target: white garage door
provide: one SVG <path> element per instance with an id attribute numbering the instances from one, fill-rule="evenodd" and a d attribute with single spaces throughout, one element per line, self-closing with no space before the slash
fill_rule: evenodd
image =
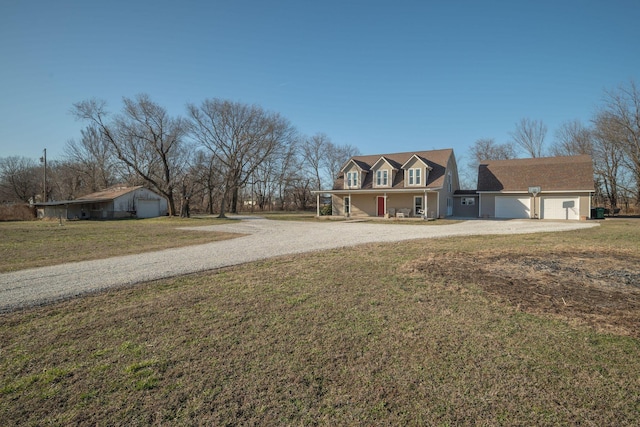
<path id="1" fill-rule="evenodd" d="M 543 197 L 541 200 L 541 210 L 543 219 L 552 219 L 575 220 L 579 220 L 579 198 L 555 197 Z"/>
<path id="2" fill-rule="evenodd" d="M 497 196 L 495 200 L 495 218 L 530 218 L 530 197 Z"/>
<path id="3" fill-rule="evenodd" d="M 159 200 L 147 200 L 137 199 L 137 207 L 136 216 L 139 218 L 153 218 L 159 216 Z"/>

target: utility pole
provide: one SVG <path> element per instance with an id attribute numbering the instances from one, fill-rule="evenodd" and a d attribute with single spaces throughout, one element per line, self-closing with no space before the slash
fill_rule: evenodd
<path id="1" fill-rule="evenodd" d="M 47 202 L 47 166 L 46 151 L 46 147 L 43 152 L 44 156 L 40 158 L 41 164 L 42 162 L 44 166 L 43 181 L 43 202 Z"/>

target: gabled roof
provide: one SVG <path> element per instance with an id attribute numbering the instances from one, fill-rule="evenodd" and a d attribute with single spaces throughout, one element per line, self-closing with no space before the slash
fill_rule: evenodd
<path id="1" fill-rule="evenodd" d="M 350 164 L 354 164 L 362 171 L 366 171 L 370 170 L 370 166 L 369 165 L 354 158 L 352 158 L 348 161 L 347 161 L 340 171 L 344 172 Z"/>
<path id="2" fill-rule="evenodd" d="M 36 206 L 53 206 L 75 204 L 93 203 L 110 201 L 119 197 L 142 188 L 142 186 L 124 187 L 126 186 L 116 186 L 86 195 L 77 199 L 47 202 L 35 203 Z"/>
<path id="3" fill-rule="evenodd" d="M 371 164 L 371 169 L 374 169 L 379 162 L 380 164 L 380 161 L 383 161 L 392 167 L 392 168 L 396 170 L 400 168 L 401 166 L 396 162 L 392 160 L 388 159 L 384 156 L 381 156 L 372 166 Z"/>
<path id="4" fill-rule="evenodd" d="M 353 156 L 341 170 L 343 173 L 346 166 L 351 162 L 355 162 L 362 167 L 363 170 L 369 170 L 383 157 L 388 161 L 399 166 L 403 165 L 414 156 L 418 156 L 430 169 L 426 186 L 428 188 L 439 188 L 444 185 L 446 168 L 450 158 L 453 156 L 453 149 L 440 149 L 442 150 L 419 151 L 385 154 L 380 154 L 361 156 Z M 404 188 L 403 179 L 403 174 L 398 173 L 395 178 L 392 184 L 392 188 Z M 361 186 L 362 189 L 373 189 L 373 177 L 368 173 Z M 333 190 L 340 190 L 344 188 L 344 174 L 341 173 L 334 183 Z"/>
<path id="5" fill-rule="evenodd" d="M 128 187 L 124 186 L 116 186 L 107 189 L 89 194 L 80 198 L 81 199 L 87 201 L 101 201 L 112 200 L 116 198 L 134 191 L 143 187 L 141 186 Z"/>
<path id="6" fill-rule="evenodd" d="M 497 160 L 481 162 L 478 172 L 478 191 L 527 191 L 530 186 L 540 186 L 542 191 L 594 191 L 594 184 L 593 165 L 591 157 L 587 155 L 575 156 L 553 157 L 504 160 Z"/>
<path id="7" fill-rule="evenodd" d="M 423 158 L 416 154 L 412 155 L 408 160 L 401 165 L 402 169 L 404 169 L 411 160 L 416 159 L 421 162 L 425 165 L 427 166 L 427 168 L 431 169 L 431 168 L 428 164 L 427 160 Z"/>

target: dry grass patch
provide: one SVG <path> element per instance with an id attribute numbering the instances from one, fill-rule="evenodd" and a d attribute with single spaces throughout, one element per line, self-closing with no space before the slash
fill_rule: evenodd
<path id="1" fill-rule="evenodd" d="M 237 234 L 216 232 L 202 232 L 178 229 L 178 227 L 221 224 L 227 221 L 213 218 L 165 218 L 107 221 L 37 221 L 0 223 L 0 272 L 5 272 L 28 268 L 54 265 L 66 262 L 90 260 L 211 242 L 237 237 Z"/>
<path id="2" fill-rule="evenodd" d="M 419 269 L 409 267 L 443 252 L 458 257 L 492 249 L 539 257 L 550 246 L 563 255 L 566 249 L 600 248 L 608 256 L 637 250 L 638 230 L 626 239 L 616 240 L 628 231 L 621 222 L 600 229 L 532 236 L 497 236 L 369 245 L 268 260 L 206 274 L 186 276 L 0 316 L 0 384 L 0 418 L 12 424 L 199 425 L 631 425 L 640 424 L 639 340 L 635 337 L 600 332 L 588 325 L 525 312 L 481 286 L 493 278 L 482 273 L 465 278 L 429 268 Z"/>

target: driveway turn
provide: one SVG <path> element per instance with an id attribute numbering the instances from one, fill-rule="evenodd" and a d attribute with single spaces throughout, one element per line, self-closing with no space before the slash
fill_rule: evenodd
<path id="1" fill-rule="evenodd" d="M 277 256 L 351 246 L 375 242 L 391 242 L 468 235 L 517 234 L 583 229 L 600 225 L 596 222 L 576 221 L 555 222 L 532 220 L 473 220 L 447 225 L 432 225 L 428 226 L 363 222 L 312 222 L 278 221 L 246 217 L 234 223 L 190 228 L 204 232 L 217 231 L 242 233 L 247 235 L 239 238 L 199 245 L 90 261 L 77 262 L 0 274 L 0 312 L 6 312 L 25 307 L 38 305 L 111 288 L 225 267 Z"/>

